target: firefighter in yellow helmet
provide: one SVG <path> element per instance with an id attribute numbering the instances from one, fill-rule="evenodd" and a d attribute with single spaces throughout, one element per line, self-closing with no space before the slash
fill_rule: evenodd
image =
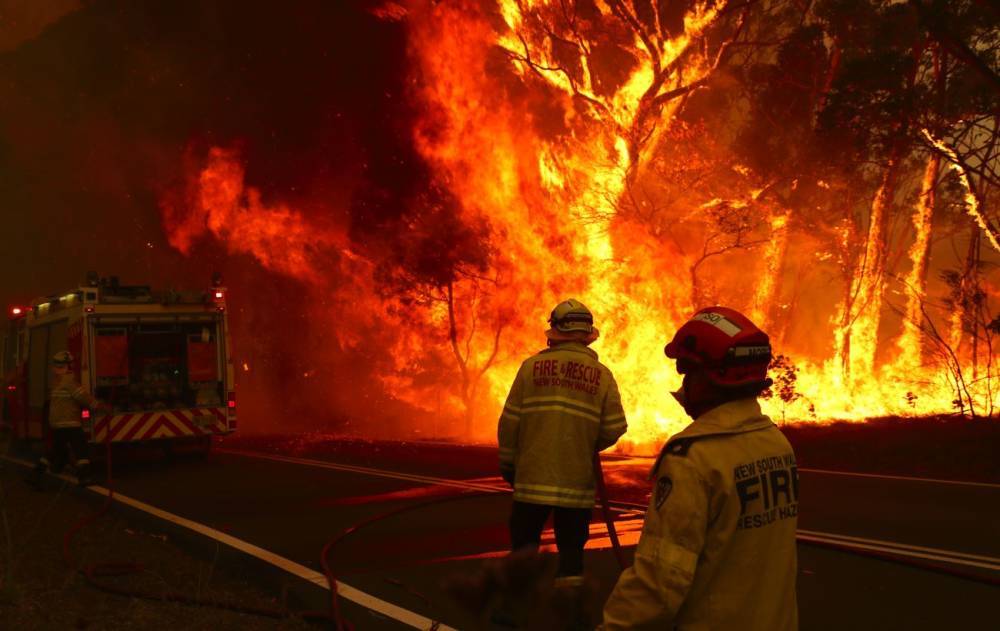
<path id="1" fill-rule="evenodd" d="M 600 335 L 589 309 L 577 300 L 571 299 L 556 305 L 549 319 L 551 326 L 546 332 L 549 347 L 524 361 L 511 387 L 498 424 L 499 461 L 502 477 L 513 486 L 513 503 L 509 524 L 512 550 L 537 549 L 545 522 L 552 513 L 559 560 L 556 587 L 579 592 L 583 582 L 583 550 L 589 535 L 590 518 L 595 501 L 594 454 L 613 445 L 626 432 L 626 420 L 617 384 L 610 370 L 598 360 L 598 354 L 588 347 Z"/>
<path id="2" fill-rule="evenodd" d="M 755 397 L 772 383 L 766 376 L 772 353 L 768 336 L 740 313 L 720 306 L 701 310 L 678 331 L 665 350 L 683 376 L 682 389 L 674 395 L 694 422 L 666 442 L 652 471 L 653 491 L 632 567 L 623 572 L 604 607 L 604 630 L 651 628 L 690 631 L 737 629 L 744 631 L 791 631 L 797 629 L 796 578 L 796 529 L 798 498 L 798 477 L 794 453 L 788 441 L 769 418 L 763 414 Z"/>
<path id="3" fill-rule="evenodd" d="M 58 472 L 62 470 L 67 462 L 72 461 L 79 483 L 84 484 L 89 482 L 90 464 L 87 441 L 82 427 L 81 416 L 83 408 L 99 408 L 104 409 L 108 407 L 90 395 L 75 379 L 72 368 L 74 357 L 67 351 L 61 351 L 52 358 L 52 387 L 50 394 L 48 421 L 50 432 L 49 450 L 38 461 L 33 479 L 36 484 L 40 484 L 42 474 L 48 469 Z"/>

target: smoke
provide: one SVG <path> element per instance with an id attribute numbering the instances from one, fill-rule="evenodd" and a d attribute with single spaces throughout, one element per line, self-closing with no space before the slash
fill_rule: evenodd
<path id="1" fill-rule="evenodd" d="M 44 31 L 48 26 L 68 14 L 79 9 L 81 5 L 80 0 L 49 0 L 45 2 L 33 2 L 29 0 L 0 0 L 0 53 L 13 49 L 25 42 L 34 38 Z"/>
<path id="2" fill-rule="evenodd" d="M 483 261 L 482 233 L 465 228 L 454 200 L 444 197 L 412 144 L 416 114 L 407 98 L 406 26 L 399 6 L 309 1 L 279 10 L 237 0 L 171 2 L 153 5 L 113 0 L 103 2 L 51 4 L 46 10 L 22 8 L 12 29 L 9 6 L 0 5 L 4 37 L 0 42 L 0 198 L 6 229 L 0 237 L 0 300 L 18 304 L 78 283 L 88 269 L 121 276 L 124 282 L 176 287 L 204 287 L 213 271 L 222 271 L 230 290 L 230 304 L 245 428 L 318 427 L 348 423 L 377 407 L 385 418 L 413 416 L 414 408 L 386 396 L 379 375 L 398 361 L 383 350 L 399 343 L 399 333 L 387 328 L 379 292 L 403 289 L 389 271 L 405 265 L 411 280 L 440 278 L 457 260 Z M 444 246 L 450 238 L 468 244 L 456 251 Z M 408 231 L 424 237 L 405 240 Z"/>

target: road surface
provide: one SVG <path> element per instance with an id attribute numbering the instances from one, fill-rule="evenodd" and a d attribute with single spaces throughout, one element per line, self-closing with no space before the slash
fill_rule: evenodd
<path id="1" fill-rule="evenodd" d="M 274 452 L 266 442 L 243 443 L 238 450 L 225 443 L 206 460 L 168 463 L 156 458 L 124 454 L 116 461 L 117 492 L 227 533 L 310 568 L 319 569 L 320 549 L 335 534 L 386 512 L 427 503 L 360 527 L 334 548 L 331 555 L 338 579 L 367 593 L 457 629 L 482 628 L 482 623 L 454 604 L 441 587 L 447 579 L 472 573 L 489 557 L 502 555 L 507 545 L 506 520 L 511 498 L 495 474 L 495 449 L 440 444 L 346 441 L 330 442 L 301 456 Z M 801 629 L 961 629 L 994 628 L 1000 589 L 991 585 L 814 545 L 836 544 L 988 577 L 1000 577 L 1000 486 L 807 471 L 800 472 L 799 602 Z M 651 459 L 607 458 L 604 465 L 623 541 L 635 545 L 649 488 L 645 479 Z M 603 526 L 595 521 L 587 555 L 588 570 L 595 575 L 599 600 L 605 598 L 619 573 Z M 347 615 L 358 617 L 358 628 L 404 628 L 389 619 L 370 617 L 350 607 Z"/>

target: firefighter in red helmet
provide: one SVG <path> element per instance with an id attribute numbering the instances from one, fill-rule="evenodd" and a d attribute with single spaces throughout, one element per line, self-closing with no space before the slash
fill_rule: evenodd
<path id="1" fill-rule="evenodd" d="M 740 313 L 722 306 L 701 310 L 679 329 L 664 351 L 684 377 L 681 389 L 674 394 L 693 422 L 666 442 L 651 472 L 653 491 L 632 567 L 623 572 L 604 607 L 604 629 L 669 628 L 684 630 L 740 629 L 744 631 L 797 629 L 795 540 L 798 490 L 797 468 L 792 447 L 770 419 L 762 414 L 756 396 L 772 384 L 766 373 L 772 356 L 768 336 Z"/>

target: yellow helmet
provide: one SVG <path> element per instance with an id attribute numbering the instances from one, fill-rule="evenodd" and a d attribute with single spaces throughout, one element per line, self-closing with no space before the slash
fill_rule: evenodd
<path id="1" fill-rule="evenodd" d="M 565 333 L 573 333 L 577 332 L 587 334 L 593 333 L 594 327 L 594 322 L 592 313 L 584 304 L 575 299 L 569 299 L 560 303 L 552 310 L 549 320 L 552 329 Z"/>
<path id="2" fill-rule="evenodd" d="M 52 363 L 56 366 L 68 366 L 72 364 L 74 360 L 73 355 L 68 351 L 60 351 L 54 355 L 52 359 Z"/>

